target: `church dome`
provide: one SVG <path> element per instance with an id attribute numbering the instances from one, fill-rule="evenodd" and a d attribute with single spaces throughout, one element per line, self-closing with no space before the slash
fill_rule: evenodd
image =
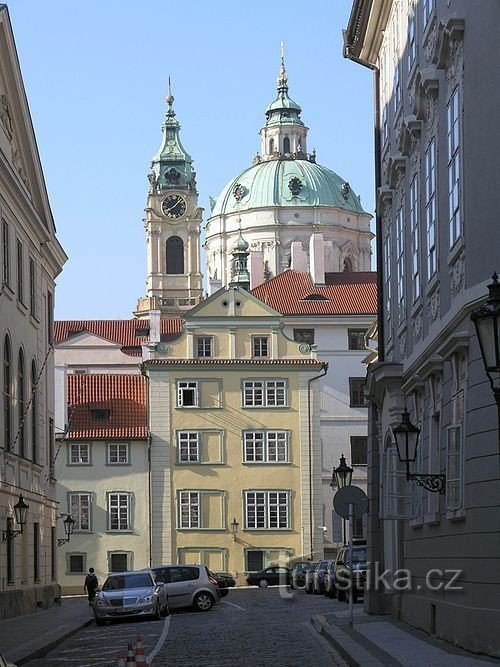
<path id="1" fill-rule="evenodd" d="M 338 208 L 357 213 L 365 213 L 357 196 L 346 181 L 334 172 L 310 159 L 284 159 L 261 161 L 240 173 L 227 184 L 216 201 L 211 213 L 211 217 L 230 214 L 258 208 L 281 207 L 314 207 L 321 206 Z"/>

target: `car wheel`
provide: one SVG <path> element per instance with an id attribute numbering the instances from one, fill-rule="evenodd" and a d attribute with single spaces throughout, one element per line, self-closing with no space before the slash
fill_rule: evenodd
<path id="1" fill-rule="evenodd" d="M 269 582 L 265 579 L 261 579 L 258 584 L 260 588 L 266 588 L 269 586 Z"/>
<path id="2" fill-rule="evenodd" d="M 169 615 L 169 611 L 168 602 L 166 602 L 164 608 L 160 611 L 161 615 L 161 616 L 165 617 Z"/>
<path id="3" fill-rule="evenodd" d="M 160 610 L 160 605 L 159 601 L 157 601 L 154 613 L 152 615 L 152 619 L 155 620 L 159 620 L 161 615 Z"/>
<path id="4" fill-rule="evenodd" d="M 214 601 L 211 595 L 207 592 L 200 592 L 195 596 L 194 601 L 194 607 L 199 611 L 209 611 L 212 607 L 214 605 Z"/>

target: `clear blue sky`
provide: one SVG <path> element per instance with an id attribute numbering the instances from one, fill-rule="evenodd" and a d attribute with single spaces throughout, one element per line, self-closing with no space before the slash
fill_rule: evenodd
<path id="1" fill-rule="evenodd" d="M 217 196 L 229 179 L 248 166 L 259 147 L 258 132 L 264 123 L 264 108 L 275 98 L 281 39 L 284 43 L 290 96 L 301 105 L 303 122 L 310 128 L 308 146 L 317 150 L 317 160 L 349 181 L 367 211 L 374 212 L 372 73 L 342 58 L 342 30 L 347 24 L 353 0 L 322 0 L 236 3 L 223 0 L 144 0 L 140 3 L 127 0 L 44 0 L 11 0 L 8 5 L 49 195 L 60 241 L 70 257 L 57 281 L 56 319 L 110 319 L 131 317 L 137 298 L 145 294 L 146 248 L 142 221 L 147 193 L 150 162 L 160 143 L 169 74 L 184 146 L 194 159 L 200 203 L 208 217 L 210 196 Z"/>

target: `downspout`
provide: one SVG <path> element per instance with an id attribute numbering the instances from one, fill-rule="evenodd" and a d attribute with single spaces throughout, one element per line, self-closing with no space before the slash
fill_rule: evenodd
<path id="1" fill-rule="evenodd" d="M 322 372 L 317 376 L 313 377 L 308 380 L 308 449 L 309 471 L 309 515 L 310 537 L 310 549 L 311 553 L 310 556 L 312 561 L 314 557 L 313 540 L 313 509 L 312 500 L 313 494 L 312 490 L 313 484 L 312 457 L 312 428 L 311 397 L 311 383 L 325 376 L 328 370 L 329 364 L 325 362 L 322 362 Z"/>
<path id="2" fill-rule="evenodd" d="M 152 511 L 151 500 L 152 496 L 151 479 L 151 445 L 152 437 L 150 432 L 148 438 L 148 448 L 147 452 L 148 462 L 148 497 L 149 519 L 148 533 L 149 547 L 149 566 L 152 567 L 153 566 L 152 557 Z"/>
<path id="3" fill-rule="evenodd" d="M 374 75 L 374 148 L 375 170 L 375 189 L 376 197 L 381 185 L 381 174 L 380 161 L 381 151 L 380 128 L 380 71 L 376 65 L 368 61 L 363 60 L 353 54 L 353 45 L 347 42 L 347 32 L 343 31 L 344 45 L 343 53 L 344 57 L 373 71 Z M 383 288 L 383 251 L 382 222 L 379 210 L 378 203 L 376 203 L 375 210 L 377 281 L 377 316 L 378 338 L 377 342 L 378 352 L 378 361 L 385 361 L 384 311 Z"/>

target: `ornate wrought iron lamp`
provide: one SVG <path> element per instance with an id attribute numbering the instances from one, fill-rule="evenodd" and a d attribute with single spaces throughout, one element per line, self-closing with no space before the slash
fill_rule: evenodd
<path id="1" fill-rule="evenodd" d="M 75 520 L 69 514 L 64 521 L 64 529 L 66 534 L 66 538 L 58 538 L 58 546 L 62 546 L 64 544 L 69 542 L 74 529 L 75 524 Z"/>
<path id="2" fill-rule="evenodd" d="M 332 475 L 332 479 L 330 485 L 333 489 L 337 488 L 339 490 L 346 486 L 350 486 L 351 484 L 353 472 L 354 468 L 347 464 L 343 453 L 340 458 L 340 463 L 337 468 L 333 468 Z M 343 517 L 342 522 L 342 535 L 343 543 L 346 544 L 346 521 Z"/>
<path id="3" fill-rule="evenodd" d="M 407 481 L 416 481 L 418 485 L 432 492 L 445 493 L 445 485 L 446 479 L 444 474 L 414 473 L 410 473 L 410 462 L 414 462 L 416 458 L 420 429 L 411 422 L 408 411 L 405 409 L 402 415 L 402 420 L 400 424 L 392 429 L 396 441 L 396 445 L 400 461 L 406 464 L 406 477 Z"/>
<path id="4" fill-rule="evenodd" d="M 18 502 L 14 506 L 14 510 L 16 523 L 20 526 L 19 530 L 11 530 L 9 523 L 6 531 L 2 531 L 2 537 L 4 542 L 9 542 L 15 537 L 23 532 L 23 527 L 26 523 L 27 513 L 29 506 L 24 500 L 24 499 L 21 493 Z"/>
<path id="5" fill-rule="evenodd" d="M 232 533 L 233 539 L 234 540 L 236 540 L 236 536 L 238 531 L 239 525 L 239 524 L 234 516 L 233 520 L 230 525 Z"/>

